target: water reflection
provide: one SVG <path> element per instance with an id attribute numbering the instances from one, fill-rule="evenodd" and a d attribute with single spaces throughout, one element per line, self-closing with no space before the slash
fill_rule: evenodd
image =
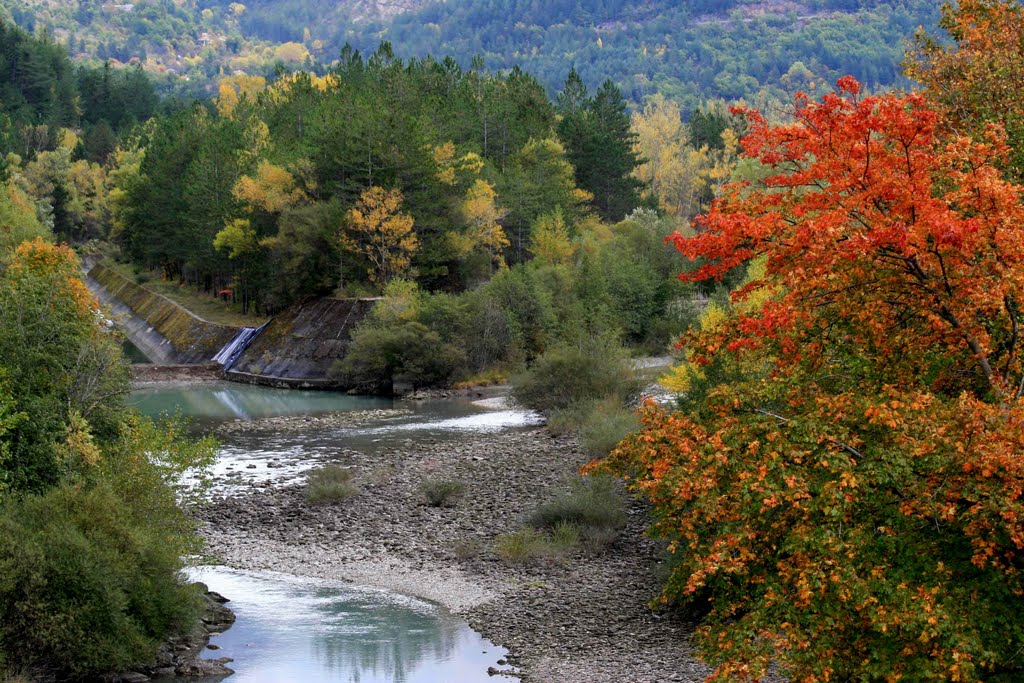
<path id="1" fill-rule="evenodd" d="M 344 681 L 355 683 L 439 683 L 443 681 L 487 682 L 487 670 L 507 653 L 482 638 L 464 623 L 429 603 L 381 591 L 344 586 L 329 586 L 317 581 L 260 573 L 243 572 L 218 568 L 203 568 L 193 571 L 193 578 L 206 582 L 212 589 L 231 597 L 237 620 L 234 626 L 211 641 L 222 648 L 208 653 L 209 657 L 233 656 L 236 675 L 229 680 L 237 683 Z"/>
<path id="2" fill-rule="evenodd" d="M 132 391 L 131 402 L 141 413 L 155 417 L 164 414 L 172 414 L 176 411 L 186 417 L 218 421 L 230 419 L 256 419 L 264 417 L 295 415 L 312 415 L 340 411 L 391 408 L 395 402 L 391 399 L 350 395 L 334 392 L 273 389 L 230 382 L 214 382 L 210 383 L 176 386 L 163 386 Z"/>
<path id="3" fill-rule="evenodd" d="M 134 344 L 130 341 L 126 339 L 122 342 L 122 349 L 129 362 L 135 364 L 151 364 L 151 360 Z"/>

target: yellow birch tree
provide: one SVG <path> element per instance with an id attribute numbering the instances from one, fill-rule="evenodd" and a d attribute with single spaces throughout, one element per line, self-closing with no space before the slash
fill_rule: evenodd
<path id="1" fill-rule="evenodd" d="M 414 218 L 400 211 L 404 196 L 398 189 L 390 190 L 375 186 L 364 191 L 355 205 L 347 214 L 347 233 L 342 235 L 342 246 L 361 255 L 370 260 L 371 268 L 367 271 L 371 281 L 383 285 L 408 270 L 412 258 L 419 246 L 418 239 L 413 230 Z"/>

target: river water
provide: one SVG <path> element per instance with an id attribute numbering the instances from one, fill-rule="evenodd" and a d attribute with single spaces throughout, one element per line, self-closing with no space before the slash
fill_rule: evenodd
<path id="1" fill-rule="evenodd" d="M 379 590 L 270 573 L 242 572 L 222 567 L 198 567 L 190 575 L 230 599 L 238 621 L 228 630 L 210 641 L 220 649 L 208 651 L 207 658 L 231 657 L 236 674 L 228 679 L 233 683 L 268 683 L 338 681 L 357 683 L 470 683 L 494 680 L 486 672 L 507 654 L 438 606 L 418 599 Z M 309 469 L 330 462 L 340 447 L 369 453 L 405 441 L 424 440 L 439 443 L 473 431 L 493 431 L 536 424 L 537 416 L 506 407 L 500 397 L 485 401 L 454 400 L 411 403 L 334 393 L 279 390 L 229 383 L 212 383 L 180 387 L 147 388 L 133 392 L 132 401 L 142 413 L 155 417 L 173 413 L 189 419 L 196 433 L 212 433 L 222 441 L 214 471 L 217 495 L 237 495 L 255 487 L 298 485 Z M 290 417 L 289 430 L 239 430 L 239 421 L 262 421 Z M 320 422 L 318 418 L 341 413 L 365 416 L 348 425 L 345 420 Z M 295 429 L 295 420 L 310 420 L 310 429 Z"/>

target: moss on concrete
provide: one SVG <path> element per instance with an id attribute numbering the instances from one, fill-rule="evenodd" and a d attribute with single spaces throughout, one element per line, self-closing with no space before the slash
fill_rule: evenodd
<path id="1" fill-rule="evenodd" d="M 95 264 L 88 274 L 112 295 L 123 303 L 171 343 L 177 355 L 176 362 L 185 363 L 208 363 L 215 354 L 236 335 L 240 328 L 208 322 L 195 316 L 172 301 L 141 286 L 102 264 Z"/>

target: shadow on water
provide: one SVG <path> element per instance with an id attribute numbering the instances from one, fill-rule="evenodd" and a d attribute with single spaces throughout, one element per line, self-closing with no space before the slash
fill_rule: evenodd
<path id="1" fill-rule="evenodd" d="M 227 680 L 240 683 L 347 681 L 354 683 L 404 683 L 481 682 L 491 680 L 486 670 L 508 654 L 471 630 L 466 624 L 430 603 L 386 592 L 270 574 L 204 567 L 191 571 L 191 577 L 232 598 L 230 605 L 238 619 L 230 629 L 210 640 L 220 648 L 206 653 L 208 658 L 233 657 L 236 674 Z"/>

